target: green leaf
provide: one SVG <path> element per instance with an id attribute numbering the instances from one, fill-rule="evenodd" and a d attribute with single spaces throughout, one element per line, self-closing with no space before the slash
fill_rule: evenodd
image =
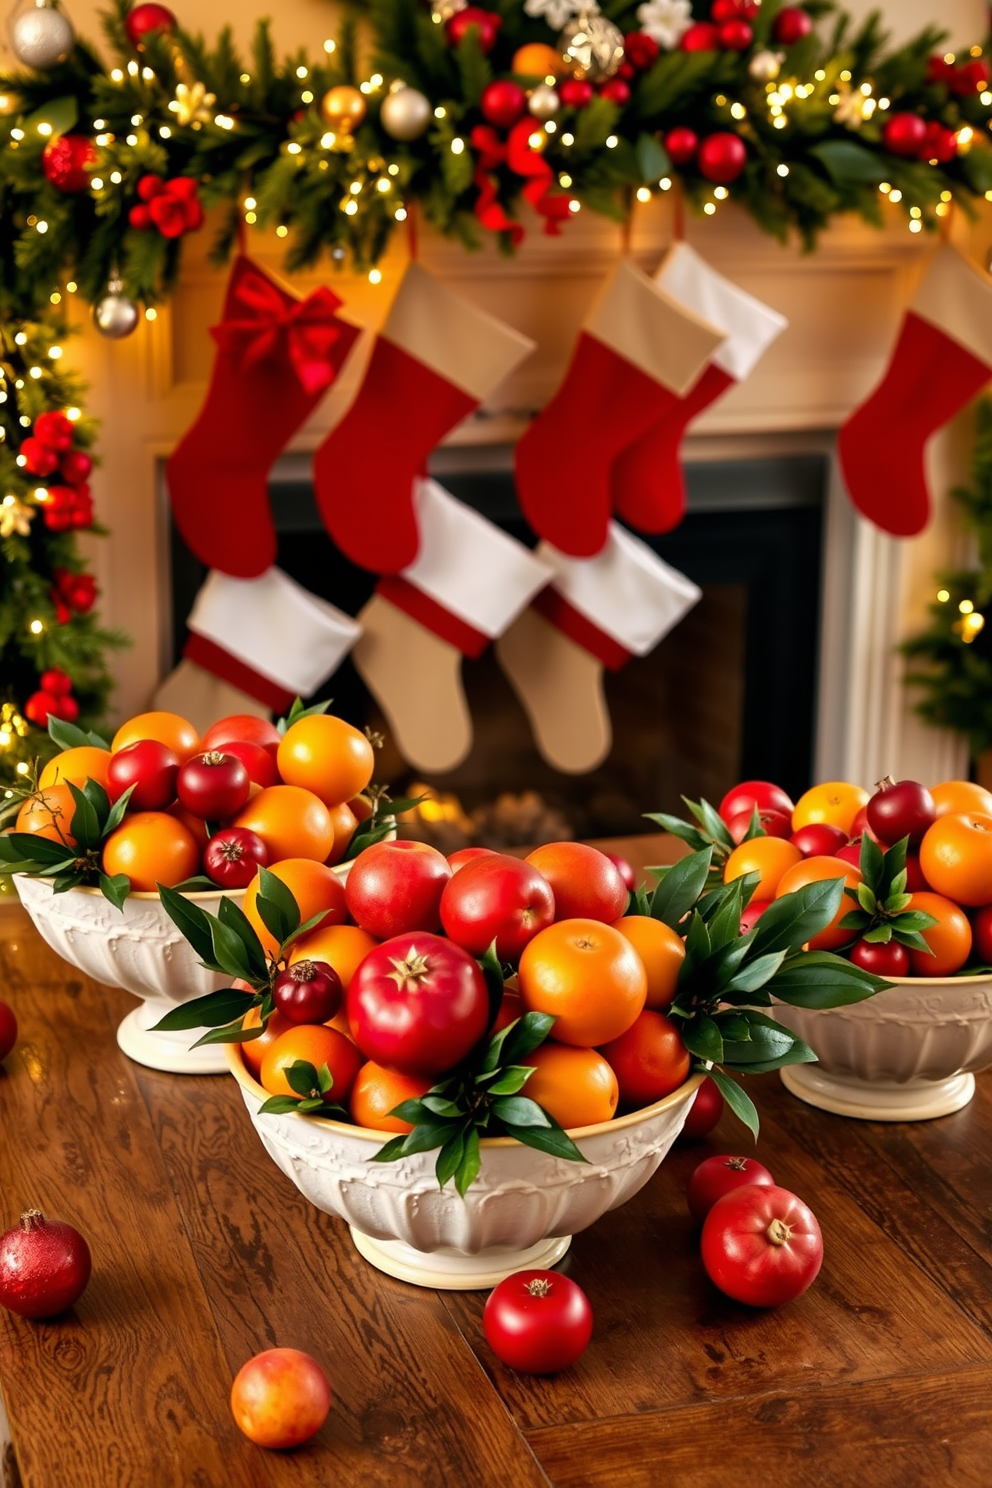
<path id="1" fill-rule="evenodd" d="M 322 1095 L 327 1095 L 333 1088 L 333 1078 L 327 1064 L 324 1063 L 318 1072 L 318 1087 Z"/>
<path id="2" fill-rule="evenodd" d="M 764 987 L 779 1000 L 795 1006 L 820 1009 L 844 1006 L 863 1001 L 890 984 L 830 952 L 798 952 L 787 959 L 782 968 Z"/>
<path id="3" fill-rule="evenodd" d="M 515 1095 L 522 1089 L 526 1082 L 534 1073 L 534 1066 L 510 1066 L 502 1070 L 500 1078 L 486 1086 L 487 1093 L 492 1096 L 497 1095 Z"/>
<path id="4" fill-rule="evenodd" d="M 884 898 L 894 892 L 901 892 L 895 888 L 895 879 L 905 872 L 909 841 L 908 836 L 901 839 L 884 853 L 879 898 Z"/>
<path id="5" fill-rule="evenodd" d="M 653 821 L 669 833 L 686 842 L 697 851 L 713 847 L 704 834 L 696 827 L 674 816 L 664 813 L 645 813 L 645 819 Z M 670 870 L 670 866 L 665 865 L 660 870 L 666 877 Z M 659 868 L 649 868 L 649 872 L 659 873 Z"/>
<path id="6" fill-rule="evenodd" d="M 651 915 L 677 932 L 682 919 L 697 901 L 705 886 L 712 862 L 712 847 L 708 847 L 683 858 L 671 867 L 655 890 L 651 905 Z"/>
<path id="7" fill-rule="evenodd" d="M 310 1097 L 312 1092 L 320 1088 L 318 1075 L 315 1066 L 308 1061 L 300 1059 L 295 1061 L 283 1070 L 287 1081 L 295 1093 L 302 1097 Z"/>
<path id="8" fill-rule="evenodd" d="M 715 1013 L 713 1020 L 717 1025 L 724 1040 L 728 1040 L 732 1042 L 746 1041 L 750 1040 L 750 1024 L 746 1016 L 741 1011 Z"/>
<path id="9" fill-rule="evenodd" d="M 756 1142 L 759 1132 L 759 1122 L 758 1115 L 753 1103 L 738 1083 L 719 1069 L 712 1068 L 708 1072 L 731 1110 L 751 1132 Z"/>
<path id="10" fill-rule="evenodd" d="M 686 955 L 680 970 L 680 980 L 684 977 L 688 979 L 690 972 L 710 956 L 712 948 L 708 927 L 697 909 L 691 915 L 688 929 L 685 937 Z"/>
<path id="11" fill-rule="evenodd" d="M 333 700 L 330 699 L 305 707 L 301 699 L 296 696 L 287 716 L 276 725 L 280 733 L 284 733 L 295 723 L 306 717 L 321 715 L 327 712 Z"/>
<path id="12" fill-rule="evenodd" d="M 924 954 L 933 955 L 933 951 L 922 935 L 917 932 L 905 931 L 893 927 L 894 938 L 908 949 L 918 951 Z"/>
<path id="13" fill-rule="evenodd" d="M 98 886 L 105 897 L 119 910 L 123 912 L 123 906 L 130 892 L 130 882 L 127 875 L 121 874 L 110 876 L 100 872 L 98 879 Z"/>
<path id="14" fill-rule="evenodd" d="M 784 949 L 750 959 L 736 971 L 726 986 L 726 993 L 750 993 L 764 987 L 779 970 L 788 954 Z"/>
<path id="15" fill-rule="evenodd" d="M 104 825 L 104 837 L 108 836 L 120 825 L 127 810 L 136 785 L 128 787 L 110 808 L 109 812 Z"/>
<path id="16" fill-rule="evenodd" d="M 545 1041 L 554 1024 L 555 1019 L 552 1015 L 535 1012 L 529 1012 L 509 1025 L 492 1039 L 481 1066 L 482 1073 L 507 1065 L 517 1065 Z"/>
<path id="17" fill-rule="evenodd" d="M 246 1043 L 260 1037 L 264 1031 L 261 1025 L 247 1029 L 243 1028 L 239 1021 L 226 1026 L 216 1028 L 202 1035 L 190 1048 L 196 1048 L 204 1045 Z"/>
<path id="18" fill-rule="evenodd" d="M 259 893 L 256 902 L 256 907 L 265 927 L 281 946 L 300 925 L 300 912 L 292 893 L 286 885 L 266 868 L 261 867 Z"/>
<path id="19" fill-rule="evenodd" d="M 756 953 L 763 954 L 782 949 L 796 950 L 829 925 L 840 907 L 845 885 L 843 876 L 836 879 L 818 880 L 772 902 L 759 919 L 753 932 Z M 838 859 L 839 872 L 843 872 L 843 866 Z"/>
<path id="20" fill-rule="evenodd" d="M 73 748 L 89 745 L 106 750 L 111 746 L 98 735 L 83 730 L 75 725 L 49 714 L 47 729 L 50 736 L 62 751 Z"/>
<path id="21" fill-rule="evenodd" d="M 912 902 L 912 895 L 903 893 L 892 893 L 884 903 L 885 912 L 890 915 L 898 915 L 905 911 Z"/>
<path id="22" fill-rule="evenodd" d="M 79 119 L 79 104 L 74 95 L 60 97 L 47 101 L 24 119 L 21 126 L 31 139 L 42 124 L 49 127 L 43 132 L 47 135 L 60 137 L 71 132 Z"/>
<path id="23" fill-rule="evenodd" d="M 719 1062 L 723 1059 L 724 1049 L 724 1041 L 719 1027 L 713 1019 L 706 1015 L 697 1015 L 682 1028 L 682 1040 L 689 1052 L 706 1061 Z"/>
<path id="24" fill-rule="evenodd" d="M 715 898 L 711 911 L 705 915 L 712 945 L 716 948 L 732 945 L 736 947 L 741 941 L 741 917 L 744 908 L 745 880 L 741 877 L 730 882 Z"/>
<path id="25" fill-rule="evenodd" d="M 229 975 L 249 980 L 255 975 L 250 957 L 238 934 L 219 919 L 210 916 L 210 928 L 214 961 Z"/>
<path id="26" fill-rule="evenodd" d="M 368 1161 L 373 1162 L 387 1162 L 397 1160 L 403 1156 L 406 1139 L 406 1135 L 398 1135 L 385 1143 Z"/>
<path id="27" fill-rule="evenodd" d="M 657 185 L 661 178 L 667 175 L 672 168 L 669 156 L 657 137 L 643 131 L 638 138 L 636 148 L 637 160 L 643 182 Z"/>
<path id="28" fill-rule="evenodd" d="M 437 1122 L 421 1122 L 403 1139 L 403 1155 L 412 1155 L 442 1146 L 458 1127 L 450 1121 Z"/>
<path id="29" fill-rule="evenodd" d="M 213 963 L 213 947 L 210 925 L 210 916 L 198 906 L 191 903 L 173 889 L 159 884 L 158 889 L 163 907 L 204 964 Z"/>
<path id="30" fill-rule="evenodd" d="M 255 995 L 233 988 L 226 988 L 180 1004 L 171 1010 L 154 1026 L 152 1031 L 180 1031 L 206 1027 L 215 1027 L 243 1017 L 255 1003 Z"/>
<path id="31" fill-rule="evenodd" d="M 425 1116 L 429 1114 L 421 1098 L 413 1098 L 405 1100 L 391 1110 L 388 1115 L 404 1121 L 416 1126 L 425 1120 Z"/>
<path id="32" fill-rule="evenodd" d="M 865 832 L 862 837 L 859 859 L 859 866 L 864 882 L 872 886 L 881 886 L 884 873 L 884 859 L 881 847 Z"/>
<path id="33" fill-rule="evenodd" d="M 477 1176 L 481 1166 L 481 1155 L 478 1132 L 474 1126 L 470 1126 L 465 1133 L 463 1155 L 455 1176 L 456 1189 L 462 1198 Z"/>
<path id="34" fill-rule="evenodd" d="M 523 1144 L 544 1152 L 552 1156 L 573 1161 L 588 1162 L 584 1155 L 558 1123 L 546 1113 L 549 1125 L 540 1127 L 513 1127 L 512 1136 Z"/>
<path id="35" fill-rule="evenodd" d="M 490 1015 L 494 1020 L 502 1003 L 504 992 L 504 980 L 502 968 L 496 952 L 496 940 L 494 939 L 482 957 L 476 958 L 486 982 L 490 1008 Z"/>
<path id="36" fill-rule="evenodd" d="M 901 913 L 897 917 L 898 928 L 901 930 L 921 932 L 934 927 L 938 922 L 936 918 L 923 911 L 915 910 Z"/>
<path id="37" fill-rule="evenodd" d="M 524 1126 L 529 1128 L 549 1126 L 549 1116 L 535 1101 L 523 1096 L 510 1096 L 494 1100 L 492 1107 L 493 1114 L 508 1127 Z"/>
<path id="38" fill-rule="evenodd" d="M 420 1101 L 422 1108 L 433 1115 L 443 1117 L 456 1118 L 465 1114 L 457 1104 L 445 1096 L 428 1093 Z"/>
<path id="39" fill-rule="evenodd" d="M 87 779 L 82 787 L 83 793 L 93 808 L 101 827 L 101 835 L 106 835 L 105 830 L 110 810 L 110 802 L 106 790 L 97 780 Z"/>
<path id="40" fill-rule="evenodd" d="M 737 1042 L 725 1041 L 725 1063 L 728 1067 L 747 1066 L 750 1072 L 757 1073 L 777 1069 L 786 1064 L 815 1061 L 816 1057 L 808 1046 L 790 1030 L 766 1015 L 748 1010 L 743 1015 L 751 1026 L 749 1040 Z"/>
<path id="41" fill-rule="evenodd" d="M 65 843 L 53 841 L 34 833 L 21 833 L 15 832 L 6 835 L 4 841 L 13 850 L 21 854 L 23 862 L 38 862 L 51 865 L 63 863 L 66 859 L 66 853 L 73 851 Z"/>
<path id="42" fill-rule="evenodd" d="M 296 1098 L 278 1095 L 267 1098 L 259 1108 L 259 1114 L 293 1114 L 297 1113 L 300 1103 Z"/>
<path id="43" fill-rule="evenodd" d="M 268 968 L 264 950 L 253 927 L 236 901 L 222 896 L 218 911 L 218 919 L 238 937 L 247 956 L 254 978 L 263 979 L 267 976 Z"/>
<path id="44" fill-rule="evenodd" d="M 833 180 L 842 185 L 864 182 L 876 184 L 884 180 L 889 171 L 883 157 L 868 150 L 853 140 L 829 140 L 810 146 L 808 152 L 822 163 Z"/>
<path id="45" fill-rule="evenodd" d="M 893 937 L 893 928 L 891 924 L 885 923 L 873 927 L 865 931 L 863 938 L 868 944 L 887 944 Z"/>
<path id="46" fill-rule="evenodd" d="M 683 800 L 693 816 L 697 820 L 708 839 L 730 852 L 736 845 L 719 813 L 703 798 L 698 804 L 683 796 Z"/>
<path id="47" fill-rule="evenodd" d="M 869 915 L 873 915 L 876 911 L 878 902 L 874 893 L 864 881 L 857 885 L 856 893 L 857 899 L 863 910 Z"/>
<path id="48" fill-rule="evenodd" d="M 458 1127 L 442 1146 L 436 1160 L 435 1171 L 439 1186 L 442 1190 L 448 1181 L 452 1178 L 460 1166 L 464 1152 L 465 1133 L 463 1128 Z"/>
<path id="49" fill-rule="evenodd" d="M 101 823 L 94 806 L 81 789 L 71 782 L 66 782 L 75 806 L 69 830 L 72 836 L 83 850 L 92 851 L 98 849 L 101 843 Z"/>

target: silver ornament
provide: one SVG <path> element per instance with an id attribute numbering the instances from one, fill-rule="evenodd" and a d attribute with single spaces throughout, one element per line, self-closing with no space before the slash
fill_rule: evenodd
<path id="1" fill-rule="evenodd" d="M 97 329 L 107 339 L 115 340 L 127 338 L 136 328 L 139 320 L 139 306 L 124 293 L 120 279 L 115 277 L 111 280 L 106 293 L 93 307 L 93 319 Z"/>
<path id="2" fill-rule="evenodd" d="M 380 112 L 380 121 L 384 130 L 393 138 L 402 141 L 411 141 L 421 136 L 427 128 L 433 116 L 432 106 L 428 98 L 416 88 L 402 86 L 390 92 L 383 101 Z"/>
<path id="3" fill-rule="evenodd" d="M 767 82 L 774 81 L 780 73 L 783 55 L 767 50 L 762 50 L 754 54 L 748 64 L 748 72 L 751 77 L 760 82 Z"/>
<path id="4" fill-rule="evenodd" d="M 578 15 L 564 27 L 558 39 L 558 50 L 570 73 L 574 78 L 594 83 L 605 80 L 616 73 L 624 60 L 623 35 L 617 26 L 600 14 L 586 10 Z"/>
<path id="5" fill-rule="evenodd" d="M 550 119 L 555 115 L 560 107 L 560 99 L 556 90 L 550 84 L 542 83 L 533 89 L 528 100 L 528 109 L 532 116 L 542 121 Z"/>
<path id="6" fill-rule="evenodd" d="M 12 46 L 17 59 L 25 65 L 40 70 L 50 69 L 65 61 L 74 47 L 75 37 L 72 25 L 62 13 L 46 4 L 44 0 L 37 0 L 36 7 L 17 17 L 10 28 Z"/>

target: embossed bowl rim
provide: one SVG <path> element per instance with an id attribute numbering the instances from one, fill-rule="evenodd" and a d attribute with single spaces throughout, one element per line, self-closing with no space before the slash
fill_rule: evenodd
<path id="1" fill-rule="evenodd" d="M 238 890 L 225 889 L 218 885 L 215 889 L 184 892 L 182 897 L 193 901 L 204 899 L 212 899 L 222 896 L 232 898 L 244 897 L 246 890 L 242 889 Z M 137 891 L 131 890 L 127 898 L 143 901 L 155 901 L 161 903 L 161 895 L 156 891 Z M 69 892 L 80 893 L 88 896 L 103 897 L 102 890 L 95 886 L 78 885 Z M 45 883 L 52 881 L 36 874 L 15 874 L 14 877 L 26 877 L 35 882 Z"/>
<path id="2" fill-rule="evenodd" d="M 940 986 L 944 987 L 967 986 L 983 983 L 992 983 L 992 973 L 983 973 L 964 976 L 948 975 L 936 977 L 903 977 L 891 976 L 883 979 L 888 983 L 900 988 L 927 987 Z M 819 1009 L 818 1011 L 835 1011 L 835 1009 Z M 870 1004 L 872 998 L 864 1000 Z"/>
<path id="3" fill-rule="evenodd" d="M 693 1075 L 667 1097 L 651 1105 L 605 1122 L 567 1130 L 573 1139 L 606 1134 L 641 1124 L 655 1115 L 675 1107 L 685 1096 L 687 1092 L 694 1093 L 705 1077 L 705 1072 L 701 1071 Z M 268 1099 L 270 1094 L 254 1078 L 245 1067 L 240 1044 L 225 1044 L 223 1048 L 231 1071 L 241 1087 L 260 1101 Z M 395 1134 L 322 1118 L 320 1127 L 381 1145 Z M 480 1145 L 485 1149 L 524 1147 L 517 1139 L 510 1137 L 481 1138 Z M 294 1120 L 301 1121 L 309 1119 L 294 1113 L 286 1113 Z"/>

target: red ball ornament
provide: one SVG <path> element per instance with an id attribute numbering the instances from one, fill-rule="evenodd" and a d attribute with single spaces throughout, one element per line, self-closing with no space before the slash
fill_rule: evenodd
<path id="1" fill-rule="evenodd" d="M 681 125 L 671 130 L 664 138 L 664 145 L 673 165 L 677 167 L 687 165 L 693 161 L 699 147 L 699 138 L 694 131 Z"/>
<path id="2" fill-rule="evenodd" d="M 700 173 L 709 181 L 721 184 L 729 184 L 739 177 L 746 165 L 747 153 L 743 142 L 735 133 L 721 132 L 712 135 L 703 140 L 699 148 L 697 163 Z"/>
<path id="3" fill-rule="evenodd" d="M 85 452 L 81 450 L 69 450 L 62 456 L 59 467 L 63 479 L 71 486 L 81 486 L 87 481 L 93 467 L 92 458 Z"/>
<path id="4" fill-rule="evenodd" d="M 59 698 L 53 694 L 40 689 L 29 697 L 24 706 L 24 714 L 29 721 L 43 728 L 47 727 L 49 715 L 53 714 L 58 717 Z"/>
<path id="5" fill-rule="evenodd" d="M 953 63 L 949 62 L 941 55 L 933 55 L 928 59 L 926 76 L 929 83 L 939 83 L 953 88 L 957 70 Z"/>
<path id="6" fill-rule="evenodd" d="M 987 62 L 980 59 L 975 59 L 954 70 L 955 75 L 951 82 L 952 90 L 960 96 L 966 96 L 972 93 L 984 90 L 987 86 L 989 79 L 989 68 Z"/>
<path id="7" fill-rule="evenodd" d="M 46 179 L 64 194 L 77 194 L 89 189 L 91 169 L 96 165 L 97 151 L 92 140 L 84 136 L 67 134 L 52 140 L 46 145 L 42 153 L 42 171 Z"/>
<path id="8" fill-rule="evenodd" d="M 772 26 L 772 39 L 781 46 L 793 46 L 810 34 L 813 28 L 812 18 L 807 12 L 797 7 L 784 7 L 775 16 Z"/>
<path id="9" fill-rule="evenodd" d="M 82 1294 L 89 1281 L 92 1263 L 89 1248 L 83 1236 L 70 1224 L 46 1219 L 39 1211 L 31 1210 L 21 1216 L 20 1224 L 0 1236 L 0 1305 L 20 1316 L 35 1319 L 52 1317 L 72 1307 Z"/>
<path id="10" fill-rule="evenodd" d="M 160 177 L 150 174 L 144 176 L 138 181 L 136 189 L 139 199 L 144 203 L 149 203 L 165 191 L 165 181 Z"/>
<path id="11" fill-rule="evenodd" d="M 579 110 L 588 106 L 594 96 L 594 89 L 588 81 L 576 79 L 566 79 L 558 88 L 559 98 L 564 106 Z"/>
<path id="12" fill-rule="evenodd" d="M 716 51 L 720 49 L 719 31 L 716 26 L 706 22 L 696 22 L 681 37 L 680 48 L 685 51 Z"/>
<path id="13" fill-rule="evenodd" d="M 34 422 L 33 431 L 34 437 L 50 450 L 60 453 L 67 451 L 71 448 L 74 438 L 74 429 L 72 423 L 65 414 L 59 411 L 48 411 L 40 414 Z"/>
<path id="14" fill-rule="evenodd" d="M 152 225 L 152 219 L 148 206 L 140 203 L 130 208 L 128 215 L 128 220 L 131 227 L 138 231 L 148 231 Z"/>
<path id="15" fill-rule="evenodd" d="M 955 130 L 946 128 L 936 121 L 926 124 L 924 138 L 918 150 L 918 158 L 931 163 L 946 164 L 955 159 L 958 153 L 958 142 Z"/>
<path id="16" fill-rule="evenodd" d="M 719 42 L 722 49 L 734 51 L 745 51 L 753 42 L 753 31 L 750 25 L 742 18 L 735 18 L 722 23 L 719 28 Z"/>
<path id="17" fill-rule="evenodd" d="M 650 67 L 658 57 L 660 53 L 660 47 L 654 39 L 645 33 L 641 32 L 633 32 L 624 37 L 624 52 L 626 61 L 636 70 L 643 71 Z"/>
<path id="18" fill-rule="evenodd" d="M 141 50 L 146 37 L 155 32 L 170 34 L 175 30 L 177 23 L 176 16 L 166 6 L 155 3 L 145 3 L 137 6 L 129 12 L 124 21 L 124 28 L 130 42 L 135 49 Z"/>
<path id="19" fill-rule="evenodd" d="M 916 114 L 904 113 L 896 113 L 886 120 L 883 130 L 883 144 L 888 151 L 895 155 L 909 157 L 917 155 L 926 140 L 927 127 L 924 121 Z"/>
<path id="20" fill-rule="evenodd" d="M 617 76 L 603 84 L 600 90 L 600 96 L 609 100 L 623 107 L 631 100 L 631 90 L 627 82 Z"/>
<path id="21" fill-rule="evenodd" d="M 40 686 L 42 690 L 51 694 L 56 697 L 66 696 L 71 692 L 72 686 L 71 680 L 65 672 L 60 669 L 54 668 L 45 671 L 40 678 Z"/>
<path id="22" fill-rule="evenodd" d="M 496 41 L 502 22 L 501 16 L 475 6 L 470 6 L 450 17 L 446 24 L 446 35 L 451 46 L 456 47 L 471 27 L 476 27 L 481 51 L 486 55 L 490 52 Z"/>
<path id="23" fill-rule="evenodd" d="M 58 465 L 58 455 L 35 437 L 27 437 L 21 444 L 20 453 L 25 459 L 24 469 L 28 474 L 42 478 L 46 478 L 54 472 Z"/>
<path id="24" fill-rule="evenodd" d="M 70 695 L 57 698 L 57 707 L 53 710 L 58 718 L 69 723 L 74 723 L 78 718 L 80 709 L 77 700 Z"/>
<path id="25" fill-rule="evenodd" d="M 480 101 L 480 108 L 484 118 L 491 124 L 499 128 L 508 129 L 520 120 L 527 110 L 527 95 L 520 85 L 510 80 L 496 80 L 488 85 L 483 91 Z"/>

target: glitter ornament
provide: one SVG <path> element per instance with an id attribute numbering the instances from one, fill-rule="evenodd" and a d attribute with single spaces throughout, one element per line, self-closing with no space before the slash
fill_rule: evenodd
<path id="1" fill-rule="evenodd" d="M 594 83 L 603 81 L 616 73 L 624 59 L 623 36 L 618 27 L 601 15 L 586 11 L 567 24 L 558 38 L 559 54 L 574 78 Z"/>
<path id="2" fill-rule="evenodd" d="M 97 152 L 92 140 L 82 135 L 66 134 L 49 141 L 42 153 L 41 163 L 43 176 L 64 194 L 78 194 L 88 190 L 91 178 L 90 174 L 97 161 Z"/>

